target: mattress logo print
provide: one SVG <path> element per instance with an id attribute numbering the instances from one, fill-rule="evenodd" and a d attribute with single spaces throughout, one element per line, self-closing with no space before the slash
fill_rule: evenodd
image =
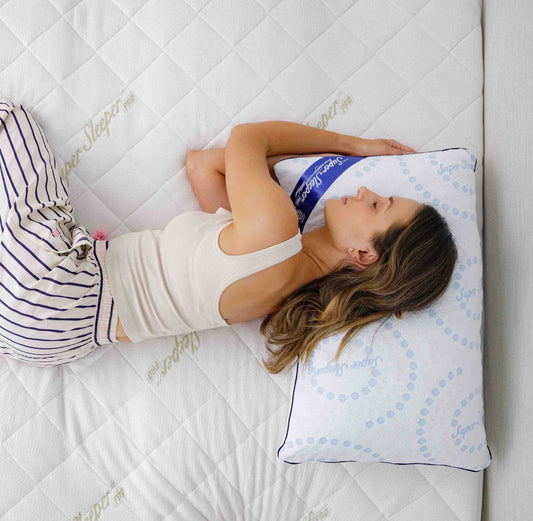
<path id="1" fill-rule="evenodd" d="M 180 362 L 181 357 L 186 350 L 189 350 L 191 355 L 193 356 L 200 346 L 200 338 L 197 332 L 193 332 L 188 334 L 174 337 L 176 344 L 169 355 L 165 357 L 162 361 L 156 360 L 152 363 L 146 373 L 146 377 L 149 383 L 159 386 L 165 379 L 171 370 L 174 364 Z"/>
<path id="2" fill-rule="evenodd" d="M 474 171 L 475 164 L 469 162 L 463 159 L 458 163 L 453 164 L 445 165 L 441 163 L 438 171 L 436 172 L 440 175 L 445 174 L 451 174 L 460 168 Z"/>
<path id="3" fill-rule="evenodd" d="M 76 148 L 76 152 L 72 154 L 70 159 L 64 162 L 64 166 L 60 169 L 61 177 L 67 182 L 67 186 L 70 187 L 69 178 L 72 171 L 80 162 L 80 155 L 91 150 L 93 146 L 100 138 L 104 133 L 109 139 L 110 133 L 110 129 L 114 119 L 121 114 L 121 108 L 123 113 L 128 112 L 135 101 L 135 95 L 132 93 L 124 99 L 120 97 L 111 104 L 110 108 L 104 110 L 103 114 L 96 122 L 92 119 L 84 126 L 84 132 L 86 139 L 84 144 Z"/>
<path id="4" fill-rule="evenodd" d="M 383 364 L 383 358 L 380 354 L 374 358 L 370 358 L 368 355 L 364 360 L 355 360 L 352 364 L 344 363 L 341 364 L 328 362 L 326 366 L 322 367 L 318 367 L 313 364 L 312 359 L 309 360 L 308 365 L 307 373 L 312 376 L 332 373 L 337 377 L 342 377 L 345 371 L 368 367 L 376 368 L 380 363 Z"/>
<path id="5" fill-rule="evenodd" d="M 326 113 L 322 113 L 315 127 L 321 129 L 326 129 L 331 121 L 338 115 L 337 108 L 339 107 L 341 112 L 344 114 L 350 109 L 353 103 L 352 99 L 350 95 L 340 91 L 337 95 L 335 100 L 329 106 Z M 308 127 L 310 125 L 307 123 Z"/>
<path id="6" fill-rule="evenodd" d="M 104 511 L 113 504 L 116 508 L 121 503 L 125 496 L 124 488 L 121 486 L 115 488 L 115 483 L 111 483 L 111 489 L 107 491 L 99 502 L 94 504 L 92 508 L 88 513 L 83 515 L 79 511 L 73 521 L 98 521 L 102 516 Z M 112 498 L 112 503 L 110 501 L 110 495 Z"/>
<path id="7" fill-rule="evenodd" d="M 301 521 L 320 521 L 324 520 L 328 518 L 330 513 L 330 508 L 327 504 L 317 509 L 316 507 L 305 514 Z"/>

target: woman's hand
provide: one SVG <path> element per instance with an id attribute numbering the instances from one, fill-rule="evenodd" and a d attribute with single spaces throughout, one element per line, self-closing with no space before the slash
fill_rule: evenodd
<path id="1" fill-rule="evenodd" d="M 353 137 L 349 145 L 349 151 L 348 155 L 359 156 L 397 155 L 402 154 L 416 153 L 415 150 L 392 139 L 368 139 Z"/>

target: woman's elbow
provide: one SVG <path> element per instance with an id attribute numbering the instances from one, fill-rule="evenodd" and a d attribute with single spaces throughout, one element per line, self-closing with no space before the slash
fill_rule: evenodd
<path id="1" fill-rule="evenodd" d="M 200 151 L 196 150 L 191 150 L 187 152 L 186 157 L 186 173 L 190 180 L 190 175 L 191 175 L 195 166 L 196 159 L 197 153 Z"/>

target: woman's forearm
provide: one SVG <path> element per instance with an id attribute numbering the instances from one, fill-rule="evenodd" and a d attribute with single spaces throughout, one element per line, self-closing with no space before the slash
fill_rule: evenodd
<path id="1" fill-rule="evenodd" d="M 187 154 L 186 165 L 188 175 L 194 171 L 213 171 L 225 177 L 225 148 L 213 148 L 215 149 L 192 150 Z M 291 157 L 291 153 L 284 155 L 271 155 L 266 157 L 267 166 L 268 166 L 271 177 L 277 181 L 273 168 L 274 164 L 280 160 L 287 157 Z"/>
<path id="2" fill-rule="evenodd" d="M 356 137 L 288 121 L 280 120 L 268 121 L 248 123 L 243 125 L 249 125 L 261 132 L 266 141 L 267 147 L 267 156 L 291 153 L 302 154 L 309 153 L 332 152 L 342 154 L 348 154 L 352 152 L 354 148 L 353 144 L 358 138 Z"/>

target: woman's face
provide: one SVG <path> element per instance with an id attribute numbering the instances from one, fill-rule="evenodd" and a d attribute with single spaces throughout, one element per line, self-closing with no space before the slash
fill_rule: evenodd
<path id="1" fill-rule="evenodd" d="M 344 251 L 354 248 L 354 254 L 359 249 L 366 253 L 375 252 L 370 242 L 375 233 L 387 231 L 394 224 L 407 224 L 424 205 L 412 199 L 395 196 L 387 197 L 381 196 L 361 185 L 356 196 L 349 196 L 338 199 L 333 198 L 327 199 L 324 208 L 326 225 L 330 231 L 333 242 L 339 249 Z"/>

